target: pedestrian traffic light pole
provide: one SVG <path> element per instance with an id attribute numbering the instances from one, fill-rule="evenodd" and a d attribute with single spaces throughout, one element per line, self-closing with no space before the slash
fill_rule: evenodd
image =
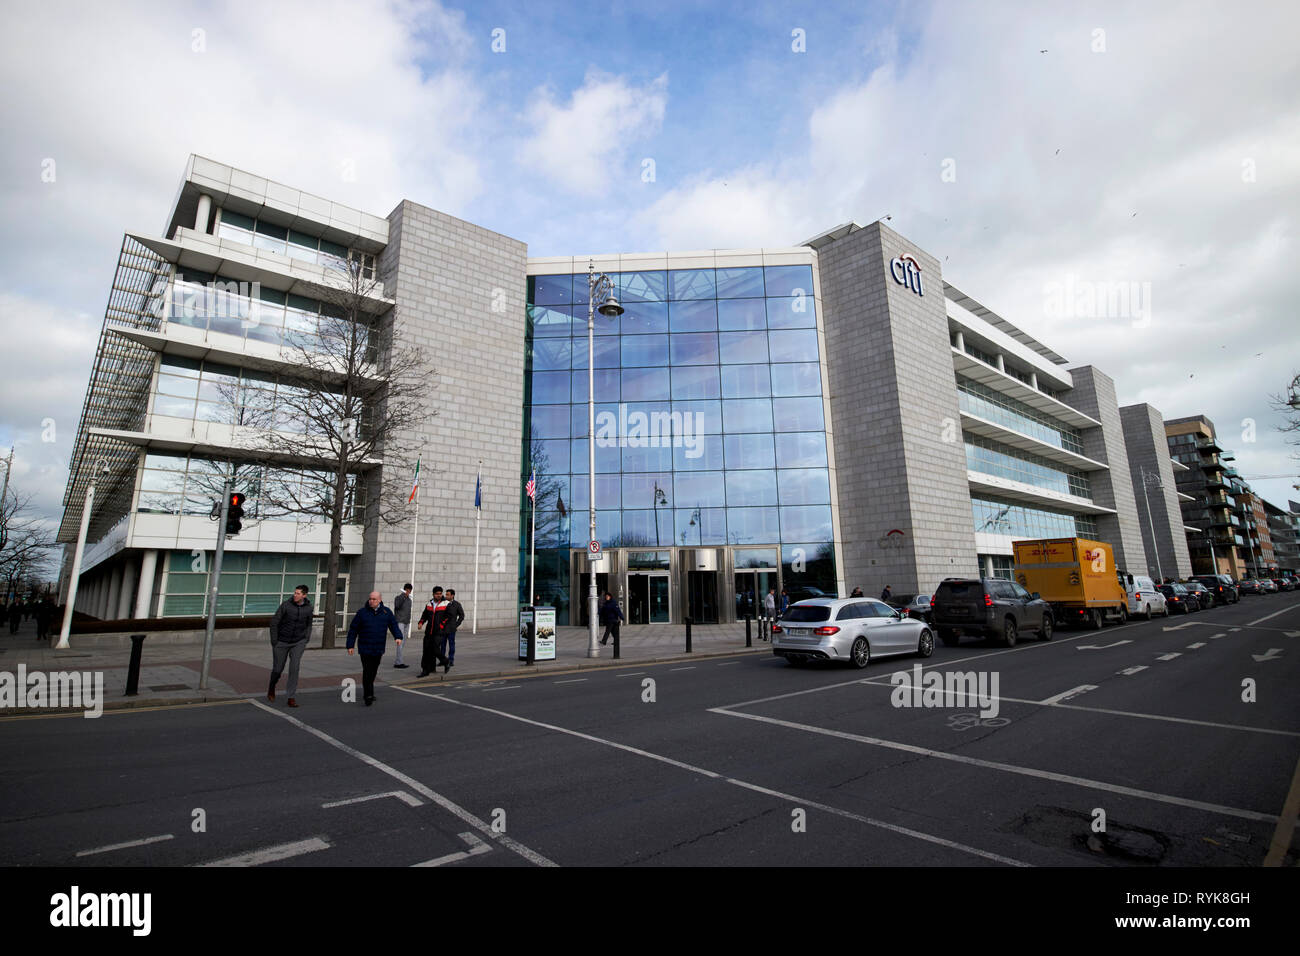
<path id="1" fill-rule="evenodd" d="M 222 495 L 218 525 L 218 533 L 211 573 L 206 626 L 200 676 L 199 689 L 207 690 L 215 626 L 216 607 L 229 513 L 230 497 L 230 478 L 228 474 L 223 483 Z"/>

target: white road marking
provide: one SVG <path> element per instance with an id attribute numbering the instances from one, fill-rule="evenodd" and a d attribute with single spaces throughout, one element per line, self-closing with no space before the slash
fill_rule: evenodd
<path id="1" fill-rule="evenodd" d="M 571 679 L 559 681 L 554 681 L 553 684 L 565 684 L 579 682 L 584 682 L 588 680 L 587 678 L 579 678 L 575 679 Z"/>
<path id="2" fill-rule="evenodd" d="M 1202 647 L 1207 646 L 1205 642 L 1197 642 L 1187 646 L 1187 649 L 1198 649 Z"/>
<path id="3" fill-rule="evenodd" d="M 1295 610 L 1294 606 L 1289 607 L 1285 607 L 1268 615 L 1259 618 L 1251 622 L 1247 622 L 1247 626 L 1252 626 L 1287 612 Z"/>
<path id="4" fill-rule="evenodd" d="M 505 686 L 500 686 L 483 688 L 484 692 L 490 692 L 508 689 L 519 689 L 521 685 L 509 685 Z"/>
<path id="5" fill-rule="evenodd" d="M 1097 688 L 1098 685 L 1081 685 L 1061 693 L 1038 702 L 1043 705 L 1052 705 Z"/>
<path id="6" fill-rule="evenodd" d="M 1229 629 L 1231 630 L 1230 631 L 1234 632 L 1238 632 L 1242 629 L 1239 627 L 1234 627 Z M 1218 636 L 1222 636 L 1220 635 L 1215 635 Z"/>
<path id="7" fill-rule="evenodd" d="M 415 867 L 435 867 L 465 859 L 474 856 L 483 854 L 491 851 L 491 847 L 479 839 L 472 833 L 466 832 L 458 836 L 470 846 L 469 850 L 454 853 L 413 865 Z"/>
<path id="8" fill-rule="evenodd" d="M 669 670 L 672 672 L 681 671 L 695 669 L 695 666 L 688 666 L 686 667 L 673 668 Z"/>
<path id="9" fill-rule="evenodd" d="M 412 688 L 398 686 L 396 689 L 463 707 L 467 707 L 571 736 L 677 767 L 686 771 L 791 802 L 801 807 L 811 807 L 831 814 L 946 847 L 1012 866 L 1029 866 L 1026 863 L 929 834 L 863 816 L 801 797 L 766 788 L 661 755 L 585 733 L 478 705 L 449 698 Z"/>
<path id="10" fill-rule="evenodd" d="M 1131 640 L 1125 639 L 1111 644 L 1103 645 L 1078 645 L 1076 649 L 1106 649 L 1132 643 Z"/>
<path id="11" fill-rule="evenodd" d="M 322 803 L 321 808 L 329 808 L 360 803 L 390 797 L 394 797 L 413 807 L 423 806 L 422 802 L 409 793 L 400 790 L 368 795 L 344 800 Z"/>
<path id="12" fill-rule="evenodd" d="M 1192 625 L 1193 624 L 1202 622 L 1193 622 L 1189 621 L 1182 624 L 1174 626 L 1166 626 L 1162 627 L 1162 631 L 1166 632 L 1180 630 Z"/>
<path id="13" fill-rule="evenodd" d="M 173 839 L 172 833 L 164 835 L 140 839 L 77 852 L 76 856 L 81 857 L 151 844 Z"/>
<path id="14" fill-rule="evenodd" d="M 489 824 L 417 780 L 282 711 L 270 707 L 257 700 L 249 699 L 248 703 L 272 715 L 285 720 L 353 757 L 405 784 L 409 788 L 452 813 L 492 840 L 499 842 L 524 858 L 538 866 L 556 866 L 554 862 L 505 835 L 494 832 Z M 393 689 L 412 693 L 416 692 L 400 685 L 392 685 Z"/>
<path id="15" fill-rule="evenodd" d="M 1289 637 L 1300 637 L 1300 631 L 1284 631 L 1285 635 Z"/>
<path id="16" fill-rule="evenodd" d="M 1174 805 L 1256 821 L 1271 822 L 1278 820 L 1277 816 L 1108 783 L 1075 776 L 993 761 L 892 741 L 864 736 L 752 714 L 742 713 L 721 708 L 713 708 L 708 712 L 731 716 L 852 741 L 963 764 L 1006 772 Z"/>
<path id="17" fill-rule="evenodd" d="M 620 678 L 624 677 L 639 676 L 647 672 L 641 671 L 639 672 L 634 672 L 615 675 L 615 676 Z"/>
<path id="18" fill-rule="evenodd" d="M 1048 704 L 1044 701 L 1015 698 L 994 695 L 987 699 L 999 702 L 1043 706 L 1125 717 L 1169 722 L 1222 729 L 1300 738 L 1300 732 L 1280 730 L 1161 715 L 1127 711 L 1107 708 L 1061 703 Z M 893 690 L 894 685 L 874 679 L 856 682 Z M 1140 666 L 1138 670 L 1146 669 L 1146 666 Z M 729 710 L 730 706 L 718 709 Z"/>
<path id="19" fill-rule="evenodd" d="M 1116 673 L 1123 675 L 1130 676 L 1149 668 L 1145 665 L 1140 665 L 1138 666 L 1131 667 Z"/>
<path id="20" fill-rule="evenodd" d="M 204 867 L 242 867 L 255 866 L 287 859 L 330 848 L 331 844 L 323 837 L 313 837 L 304 840 L 271 846 L 258 850 L 224 858 L 211 862 L 194 865 Z"/>
<path id="21" fill-rule="evenodd" d="M 740 663 L 739 661 L 729 661 L 727 662 L 723 662 L 716 665 L 717 666 L 731 666 Z"/>
<path id="22" fill-rule="evenodd" d="M 1281 654 L 1283 649 L 1279 648 L 1270 648 L 1264 655 L 1252 655 L 1253 659 L 1257 662 L 1269 661 L 1278 659 Z"/>
<path id="23" fill-rule="evenodd" d="M 1181 652 L 1171 652 L 1157 657 L 1156 659 L 1160 661 L 1166 661 L 1174 659 L 1182 655 Z"/>

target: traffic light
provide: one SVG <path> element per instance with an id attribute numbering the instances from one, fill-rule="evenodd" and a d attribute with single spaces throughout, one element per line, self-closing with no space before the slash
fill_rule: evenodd
<path id="1" fill-rule="evenodd" d="M 241 529 L 241 519 L 244 513 L 242 506 L 246 499 L 246 495 L 239 493 L 231 493 L 229 497 L 226 530 L 226 535 L 238 535 Z"/>

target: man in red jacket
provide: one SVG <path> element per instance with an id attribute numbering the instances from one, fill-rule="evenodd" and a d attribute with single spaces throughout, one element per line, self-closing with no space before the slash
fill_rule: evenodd
<path id="1" fill-rule="evenodd" d="M 444 665 L 444 674 L 449 668 L 449 663 L 442 652 L 442 645 L 445 639 L 447 625 L 449 621 L 449 603 L 444 597 L 442 587 L 433 588 L 431 600 L 426 606 L 417 624 L 424 627 L 425 638 L 421 662 L 421 671 L 418 677 L 424 677 L 436 670 L 438 664 Z"/>

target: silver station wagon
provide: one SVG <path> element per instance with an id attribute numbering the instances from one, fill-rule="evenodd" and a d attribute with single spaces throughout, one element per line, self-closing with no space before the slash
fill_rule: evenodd
<path id="1" fill-rule="evenodd" d="M 802 601 L 789 607 L 772 630 L 772 652 L 795 666 L 814 660 L 843 661 L 862 669 L 875 657 L 911 654 L 928 657 L 934 652 L 934 639 L 931 629 L 923 621 L 910 618 L 881 601 L 861 598 L 841 599 L 824 598 Z"/>

